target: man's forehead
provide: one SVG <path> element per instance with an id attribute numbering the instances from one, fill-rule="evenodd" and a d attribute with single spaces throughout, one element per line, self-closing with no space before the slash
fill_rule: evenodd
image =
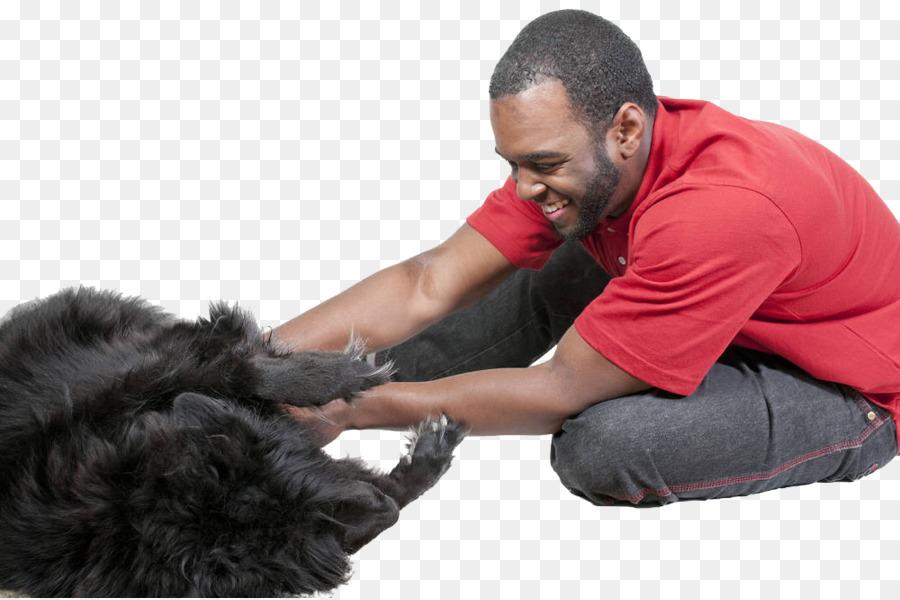
<path id="1" fill-rule="evenodd" d="M 521 135 L 541 137 L 558 140 L 573 135 L 579 135 L 578 129 L 582 129 L 584 125 L 573 113 L 566 90 L 558 79 L 549 79 L 516 95 L 499 97 L 491 100 L 490 117 L 495 130 L 498 124 L 516 131 Z M 553 151 L 555 146 L 539 144 L 536 148 L 529 149 L 529 154 L 544 150 Z"/>
<path id="2" fill-rule="evenodd" d="M 492 100 L 491 123 L 494 130 L 496 152 L 507 160 L 536 162 L 544 160 L 563 158 L 571 153 L 574 144 L 578 145 L 586 134 L 582 123 L 573 118 L 564 92 L 562 98 L 555 95 L 553 90 L 543 90 L 533 94 L 525 92 L 516 96 Z"/>

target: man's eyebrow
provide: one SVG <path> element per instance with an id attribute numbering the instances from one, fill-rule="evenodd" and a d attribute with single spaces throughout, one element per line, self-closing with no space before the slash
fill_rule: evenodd
<path id="1" fill-rule="evenodd" d="M 560 152 L 545 150 L 547 151 L 538 151 L 526 154 L 518 157 L 521 161 L 534 162 L 550 159 L 562 158 L 566 155 Z M 499 150 L 495 148 L 495 152 L 503 158 L 505 158 L 499 151 Z"/>

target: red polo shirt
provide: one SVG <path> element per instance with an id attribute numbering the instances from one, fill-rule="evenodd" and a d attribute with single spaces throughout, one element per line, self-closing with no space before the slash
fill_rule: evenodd
<path id="1" fill-rule="evenodd" d="M 647 168 L 635 201 L 624 216 L 603 220 L 583 244 L 614 279 L 575 321 L 575 328 L 590 345 L 622 369 L 651 385 L 685 396 L 693 391 L 729 344 L 781 355 L 819 379 L 847 384 L 900 418 L 900 225 L 885 203 L 856 171 L 824 147 L 782 126 L 739 118 L 707 102 L 660 98 Z M 517 266 L 540 269 L 561 242 L 536 203 L 518 200 L 514 183 L 510 179 L 467 220 Z"/>

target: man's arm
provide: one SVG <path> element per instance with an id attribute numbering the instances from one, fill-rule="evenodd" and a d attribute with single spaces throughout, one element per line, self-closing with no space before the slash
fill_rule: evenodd
<path id="1" fill-rule="evenodd" d="M 572 327 L 563 337 L 551 361 L 527 368 L 509 369 L 493 369 L 467 373 L 429 382 L 391 383 L 370 390 L 349 403 L 339 399 L 322 407 L 325 422 L 306 409 L 293 409 L 289 411 L 316 427 L 323 445 L 347 429 L 405 429 L 430 416 L 442 414 L 466 423 L 475 435 L 524 434 L 551 434 L 557 432 L 566 419 L 599 402 L 649 389 L 649 385 L 622 370 L 588 345 Z"/>
<path id="2" fill-rule="evenodd" d="M 370 390 L 349 403 L 340 399 L 314 409 L 285 406 L 285 410 L 312 426 L 323 445 L 347 429 L 403 429 L 442 413 L 466 423 L 475 434 L 544 434 L 557 432 L 565 419 L 598 402 L 647 389 L 648 385 L 626 373 L 588 345 L 573 327 L 565 334 L 550 362 L 522 369 L 495 369 L 463 374 L 431 382 L 391 383 Z M 436 248 L 376 274 L 275 330 L 277 338 L 296 349 L 344 349 L 352 332 L 365 340 L 369 351 L 396 345 L 448 314 L 476 302 L 517 268 L 478 232 L 465 224 L 455 235 Z"/>
<path id="3" fill-rule="evenodd" d="M 399 344 L 450 313 L 474 303 L 517 269 L 485 237 L 465 223 L 453 236 L 435 248 L 370 276 L 342 293 L 275 329 L 274 333 L 277 339 L 297 350 L 344 350 L 352 334 L 362 339 L 370 352 Z"/>

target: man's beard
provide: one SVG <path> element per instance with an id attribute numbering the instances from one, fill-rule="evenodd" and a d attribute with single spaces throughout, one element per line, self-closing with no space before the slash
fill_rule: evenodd
<path id="1" fill-rule="evenodd" d="M 612 196 L 619 183 L 621 175 L 619 171 L 607 155 L 605 145 L 600 143 L 595 158 L 595 168 L 584 195 L 578 203 L 578 216 L 571 230 L 565 232 L 557 230 L 558 235 L 568 241 L 580 240 L 590 235 L 599 223 L 610 202 Z"/>

